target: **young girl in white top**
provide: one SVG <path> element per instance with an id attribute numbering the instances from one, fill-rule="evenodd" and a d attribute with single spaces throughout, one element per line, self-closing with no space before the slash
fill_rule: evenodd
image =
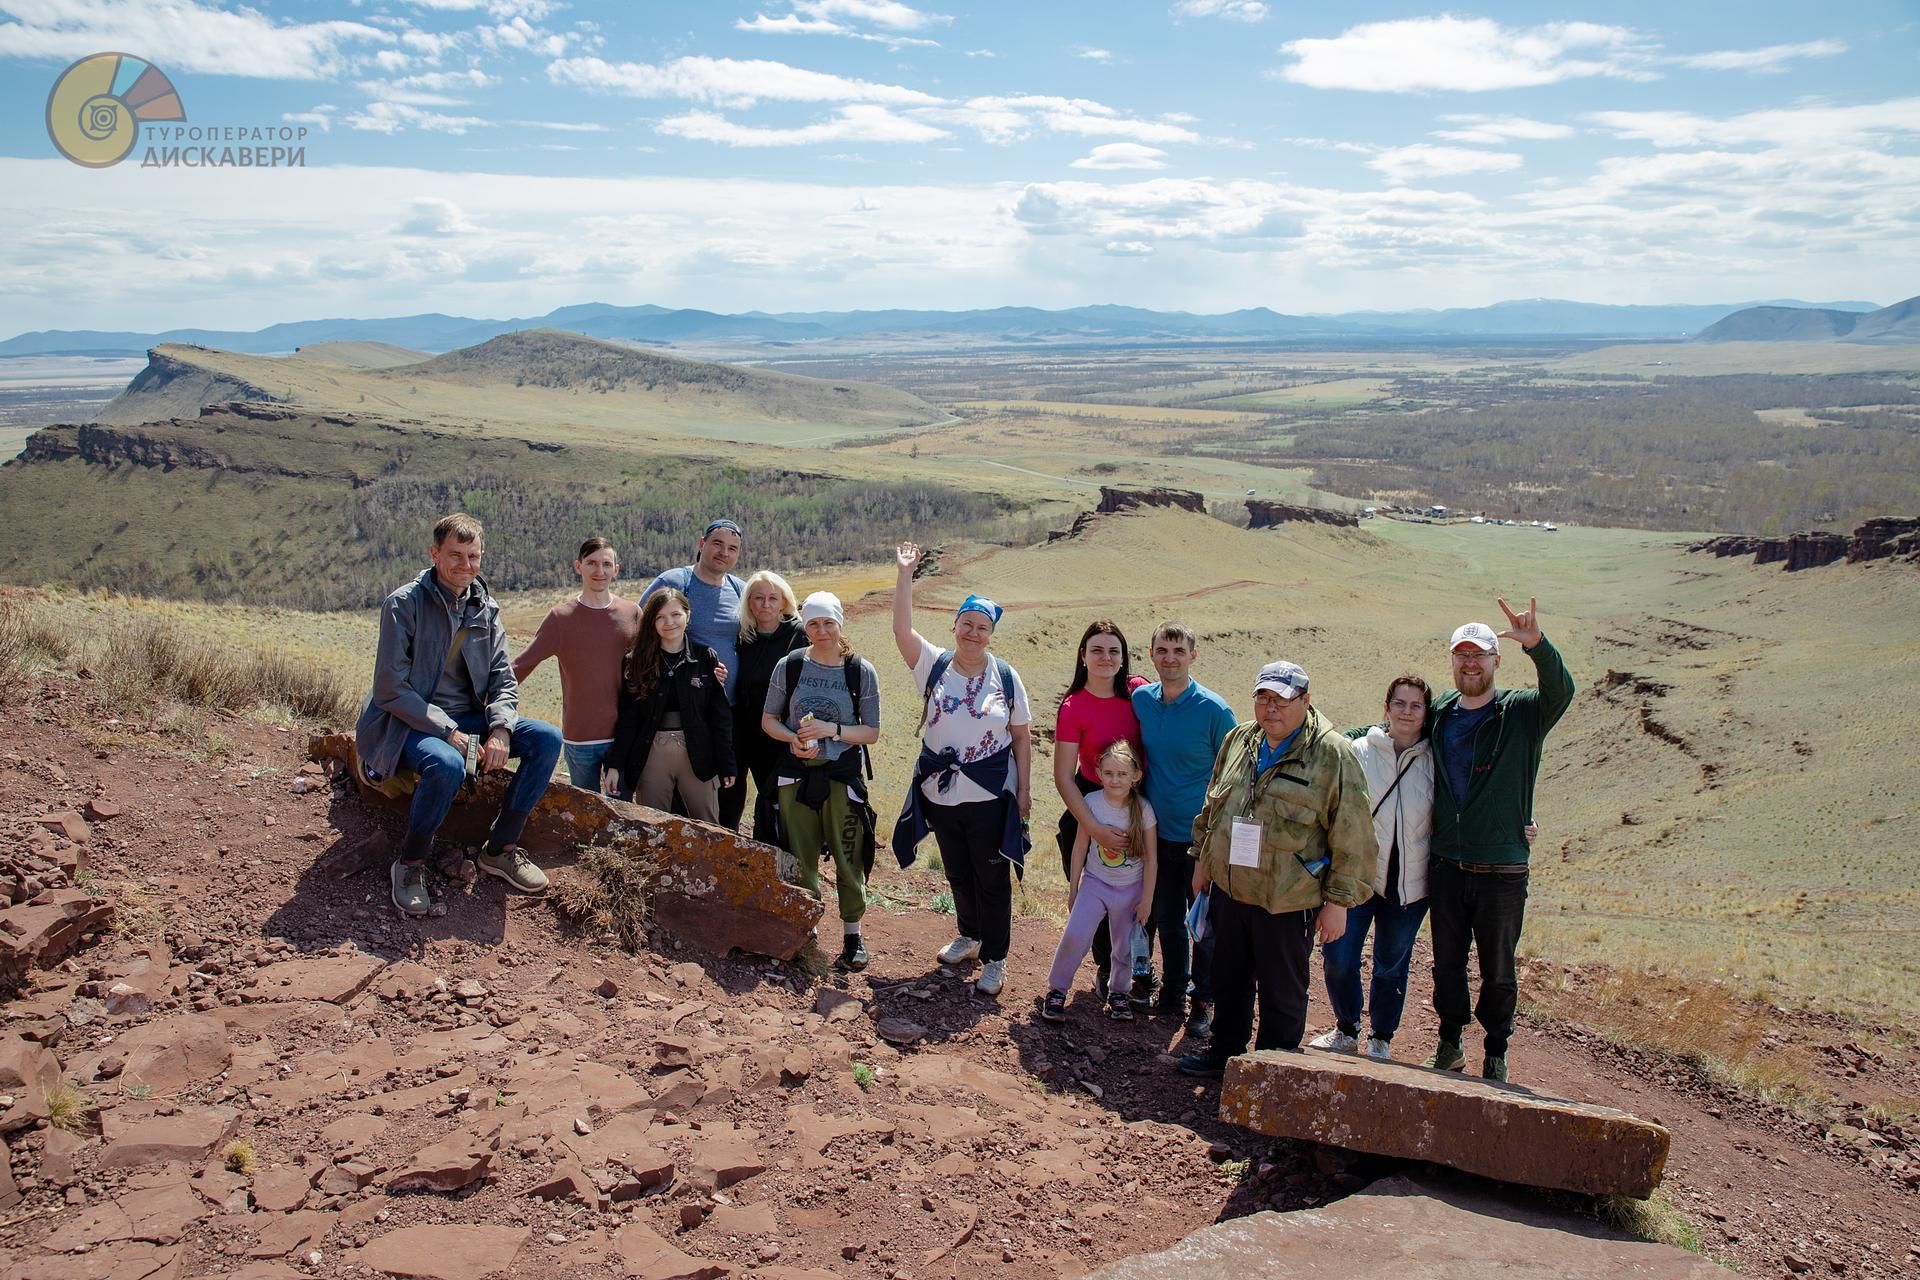
<path id="1" fill-rule="evenodd" d="M 1092 843 L 1088 824 L 1080 825 L 1071 853 L 1069 884 L 1070 914 L 1054 957 L 1041 1016 L 1050 1021 L 1064 1021 L 1066 992 L 1103 919 L 1108 923 L 1112 945 L 1108 1017 L 1120 1022 L 1134 1019 L 1129 997 L 1133 975 L 1131 952 L 1132 926 L 1144 923 L 1150 913 L 1156 876 L 1156 830 L 1153 809 L 1140 794 L 1142 769 L 1131 746 L 1123 737 L 1109 744 L 1098 757 L 1099 791 L 1086 795 L 1087 806 L 1100 826 L 1127 833 L 1123 847 L 1116 849 Z"/>

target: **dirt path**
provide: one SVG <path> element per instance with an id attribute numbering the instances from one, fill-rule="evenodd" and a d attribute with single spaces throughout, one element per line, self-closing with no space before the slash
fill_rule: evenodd
<path id="1" fill-rule="evenodd" d="M 140 1118 L 231 1105 L 259 1166 L 248 1178 L 220 1173 L 218 1153 L 184 1167 L 107 1168 L 98 1141 L 55 1155 L 49 1130 L 30 1126 L 7 1137 L 22 1202 L 0 1212 L 0 1272 L 52 1276 L 137 1246 L 114 1236 L 113 1214 L 164 1195 L 182 1220 L 170 1239 L 137 1248 L 180 1251 L 186 1277 L 301 1264 L 257 1275 L 336 1274 L 377 1259 L 379 1238 L 401 1228 L 465 1222 L 522 1231 L 509 1276 L 644 1275 L 632 1259 L 656 1238 L 685 1253 L 768 1275 L 1063 1276 L 1166 1244 L 1221 1216 L 1325 1203 L 1385 1170 L 1380 1163 L 1257 1138 L 1213 1121 L 1217 1089 L 1171 1070 L 1182 1035 L 1171 1020 L 1113 1024 L 1096 1014 L 1086 966 L 1064 1028 L 1040 1023 L 1034 1010 L 1057 933 L 1044 919 L 1017 918 L 1007 992 L 992 1002 L 933 961 L 952 920 L 926 908 L 944 886 L 936 874 L 879 871 L 867 973 L 836 981 L 816 958 L 792 966 L 740 957 L 690 966 L 691 950 L 634 957 L 563 929 L 545 902 L 505 898 L 492 881 L 453 897 L 446 917 L 418 923 L 395 920 L 379 873 L 342 880 L 321 872 L 329 853 L 391 832 L 348 794 L 302 773 L 302 735 L 214 719 L 215 757 L 184 759 L 178 741 L 104 716 L 81 685 L 62 685 L 17 718 L 0 760 L 0 837 L 25 840 L 46 816 L 103 799 L 120 814 L 94 824 L 86 845 L 96 885 L 120 902 L 127 938 L 105 937 L 0 1011 L 16 1032 L 67 1019 L 57 1047 L 63 1070 L 99 1106 L 110 1138 Z M 1708 1251 L 1751 1274 L 1914 1275 L 1920 1196 L 1891 1164 L 1877 1169 L 1782 1113 L 1708 1087 L 1689 1069 L 1615 1049 L 1573 1025 L 1524 1024 L 1511 1052 L 1515 1082 L 1652 1116 L 1675 1133 L 1667 1187 Z M 173 1030 L 194 1013 L 226 1022 L 231 1062 L 173 1087 L 143 1089 L 111 1061 L 151 1023 Z M 458 1192 L 392 1195 L 351 1185 L 357 1168 L 401 1169 L 424 1146 L 494 1124 L 498 1143 L 484 1176 Z M 657 1186 L 613 1162 L 574 1199 L 529 1196 L 598 1157 L 594 1132 L 648 1145 L 674 1167 Z M 1433 1044 L 1423 945 L 1400 1055 L 1417 1058 Z M 132 970 L 154 985 L 152 1011 L 107 1015 L 102 984 Z M 886 1018 L 917 1024 L 919 1046 L 897 1051 L 875 1029 Z M 356 990 L 327 990 L 326 975 L 361 964 L 371 977 Z"/>

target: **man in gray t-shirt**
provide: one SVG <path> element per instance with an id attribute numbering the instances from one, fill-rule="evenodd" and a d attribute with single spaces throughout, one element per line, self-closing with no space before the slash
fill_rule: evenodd
<path id="1" fill-rule="evenodd" d="M 815 592 L 802 605 L 801 618 L 809 640 L 808 648 L 787 655 L 773 669 L 760 725 L 769 737 L 792 748 L 776 772 L 781 836 L 797 865 L 799 885 L 820 898 L 819 862 L 823 848 L 831 852 L 844 938 L 838 968 L 859 971 L 869 962 L 859 926 L 866 906 L 865 881 L 871 846 L 871 815 L 861 749 L 877 739 L 880 713 L 877 675 L 871 663 L 851 654 L 840 635 L 845 613 L 832 593 Z M 848 676 L 858 687 L 858 715 Z"/>

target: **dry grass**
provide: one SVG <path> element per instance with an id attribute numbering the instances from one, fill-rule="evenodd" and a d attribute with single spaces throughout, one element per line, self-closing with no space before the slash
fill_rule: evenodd
<path id="1" fill-rule="evenodd" d="M 1614 1041 L 1662 1052 L 1692 1065 L 1710 1078 L 1739 1091 L 1808 1114 L 1821 1114 L 1830 1098 L 1817 1082 L 1818 1072 L 1802 1049 L 1776 1034 L 1769 1005 L 1744 997 L 1721 982 L 1684 979 L 1634 968 L 1588 969 L 1557 969 L 1548 975 L 1530 974 L 1524 989 L 1528 1003 L 1536 1010 L 1585 1025 Z"/>
<path id="2" fill-rule="evenodd" d="M 617 836 L 612 842 L 585 847 L 575 868 L 556 877 L 550 898 L 561 916 L 577 927 L 613 937 L 630 953 L 644 948 L 651 916 L 650 883 L 659 868 L 653 852 L 641 839 Z"/>
<path id="3" fill-rule="evenodd" d="M 91 1096 L 62 1077 L 46 1092 L 45 1101 L 49 1123 L 54 1127 L 73 1133 L 83 1133 L 87 1126 L 87 1113 L 92 1104 Z"/>
<path id="4" fill-rule="evenodd" d="M 255 1150 L 252 1145 L 244 1140 L 234 1140 L 227 1145 L 223 1152 L 223 1164 L 228 1171 L 243 1175 L 251 1175 L 257 1169 L 257 1158 Z"/>
<path id="5" fill-rule="evenodd" d="M 1665 1189 L 1656 1189 L 1650 1198 L 1642 1200 L 1619 1194 L 1597 1197 L 1594 1202 L 1595 1216 L 1609 1225 L 1645 1240 L 1669 1245 L 1697 1253 L 1702 1252 L 1702 1245 L 1697 1228 L 1680 1214 Z"/>
<path id="6" fill-rule="evenodd" d="M 0 594 L 0 705 L 6 705 L 20 698 L 35 667 L 43 661 L 58 661 L 68 656 L 73 646 L 71 639 L 55 622 L 20 595 Z"/>
<path id="7" fill-rule="evenodd" d="M 101 684 L 110 703 L 125 710 L 143 710 L 165 700 L 208 710 L 244 712 L 262 708 L 281 708 L 301 719 L 343 721 L 353 712 L 353 697 L 335 675 L 273 651 L 225 648 L 200 637 L 173 622 L 159 618 L 133 618 L 110 627 L 104 639 L 99 660 Z"/>

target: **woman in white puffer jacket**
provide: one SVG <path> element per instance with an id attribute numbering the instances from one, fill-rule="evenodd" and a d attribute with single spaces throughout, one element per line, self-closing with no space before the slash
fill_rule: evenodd
<path id="1" fill-rule="evenodd" d="M 1322 947 L 1326 985 L 1338 1026 L 1310 1041 L 1314 1047 L 1349 1052 L 1356 1050 L 1363 1011 L 1371 1015 L 1367 1056 L 1387 1061 L 1404 1006 L 1409 965 L 1416 936 L 1427 911 L 1427 875 L 1435 783 L 1434 760 L 1426 729 L 1431 690 L 1424 678 L 1410 674 L 1395 678 L 1385 697 L 1386 722 L 1348 731 L 1366 777 L 1380 855 L 1376 863 L 1372 898 L 1348 910 L 1344 937 Z M 1362 1005 L 1361 959 L 1368 933 L 1377 926 L 1369 999 Z"/>

